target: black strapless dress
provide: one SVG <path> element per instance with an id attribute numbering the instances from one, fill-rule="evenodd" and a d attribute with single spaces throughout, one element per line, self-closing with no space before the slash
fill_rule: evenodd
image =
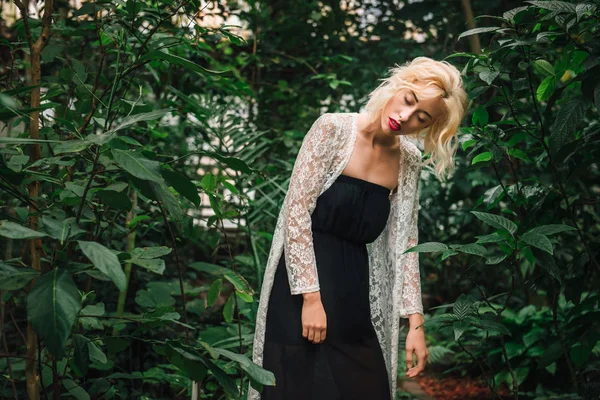
<path id="1" fill-rule="evenodd" d="M 302 336 L 301 315 L 303 300 L 302 295 L 291 295 L 287 276 L 284 253 L 279 261 L 268 306 L 263 367 L 275 373 L 276 387 L 265 386 L 262 395 L 262 400 L 390 400 L 389 381 L 381 349 L 371 321 L 369 299 L 369 265 L 366 244 L 374 241 L 382 232 L 386 225 L 390 210 L 390 190 L 384 186 L 368 181 L 340 174 L 335 182 L 317 199 L 316 207 L 311 217 L 314 247 L 322 302 L 327 316 L 327 332 L 325 342 L 314 345 Z"/>

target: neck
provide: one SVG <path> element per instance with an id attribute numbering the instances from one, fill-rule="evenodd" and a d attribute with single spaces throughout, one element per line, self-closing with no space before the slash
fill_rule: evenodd
<path id="1" fill-rule="evenodd" d="M 358 125 L 358 132 L 363 138 L 369 142 L 372 148 L 378 147 L 385 148 L 392 148 L 398 145 L 400 139 L 395 135 L 390 135 L 383 131 L 381 125 L 381 114 L 379 113 L 377 117 L 373 121 L 369 121 L 369 114 L 359 114 Z"/>

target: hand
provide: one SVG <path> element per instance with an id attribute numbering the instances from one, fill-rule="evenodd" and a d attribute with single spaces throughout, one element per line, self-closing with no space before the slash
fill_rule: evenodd
<path id="1" fill-rule="evenodd" d="M 320 296 L 320 292 L 303 294 L 304 300 L 302 311 L 302 336 L 314 344 L 320 344 L 325 340 L 327 323 L 326 315 Z"/>
<path id="2" fill-rule="evenodd" d="M 420 323 L 415 323 L 411 318 L 410 328 L 406 338 L 406 362 L 407 370 L 406 375 L 411 378 L 415 377 L 424 370 L 428 357 L 428 350 L 425 341 L 425 337 L 422 324 L 423 318 L 420 318 Z M 415 353 L 417 357 L 417 365 L 413 367 L 413 353 Z M 415 329 L 418 325 L 420 329 Z"/>

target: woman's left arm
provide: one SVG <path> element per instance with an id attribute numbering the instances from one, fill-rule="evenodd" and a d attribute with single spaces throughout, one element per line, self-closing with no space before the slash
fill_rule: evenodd
<path id="1" fill-rule="evenodd" d="M 419 263 L 419 253 L 415 252 L 411 252 L 404 255 L 403 273 L 404 281 L 401 300 L 400 301 L 400 317 L 405 318 L 409 318 L 411 325 L 415 322 L 422 320 L 423 312 Z M 416 154 L 411 154 L 406 166 L 407 179 L 405 187 L 409 189 L 413 188 L 412 193 L 413 197 L 411 218 L 408 228 L 408 237 L 407 248 L 415 247 L 418 243 L 418 214 L 419 210 L 420 176 L 422 168 L 420 154 L 417 158 Z M 415 314 L 420 314 L 420 318 L 414 318 Z M 422 323 L 422 321 L 415 326 L 416 327 Z"/>
<path id="2" fill-rule="evenodd" d="M 406 375 L 411 378 L 416 376 L 424 370 L 428 357 L 428 352 L 422 327 L 424 322 L 419 263 L 419 253 L 415 252 L 405 253 L 403 269 L 404 281 L 400 307 L 400 316 L 409 319 L 409 331 L 406 338 L 406 364 L 407 370 Z M 407 173 L 408 181 L 406 187 L 414 189 L 413 194 L 414 196 L 410 223 L 408 229 L 408 248 L 418 245 L 418 220 L 420 185 L 421 163 L 421 151 L 417 149 L 419 155 L 414 155 L 414 159 L 407 161 Z M 413 367 L 413 352 L 417 357 L 417 365 Z"/>

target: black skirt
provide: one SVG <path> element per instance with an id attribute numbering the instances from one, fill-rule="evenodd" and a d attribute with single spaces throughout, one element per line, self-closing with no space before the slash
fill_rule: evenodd
<path id="1" fill-rule="evenodd" d="M 374 241 L 381 233 L 385 227 L 390 212 L 389 189 L 375 183 L 340 174 L 335 182 L 319 196 L 312 218 L 313 241 L 320 287 L 320 293 L 327 320 L 327 332 L 325 342 L 315 345 L 302 336 L 301 314 L 303 302 L 303 295 L 291 295 L 283 252 L 279 261 L 269 301 L 263 359 L 263 367 L 273 372 L 276 379 L 276 387 L 265 386 L 262 395 L 262 400 L 348 400 L 357 399 L 390 400 L 389 381 L 381 349 L 371 321 L 369 298 L 369 265 L 366 244 Z"/>

